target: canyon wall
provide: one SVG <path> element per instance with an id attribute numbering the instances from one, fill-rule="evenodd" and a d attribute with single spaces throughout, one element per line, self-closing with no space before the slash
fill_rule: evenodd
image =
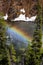
<path id="1" fill-rule="evenodd" d="M 25 12 L 25 17 L 26 16 L 30 17 L 36 15 L 37 15 L 37 0 L 0 0 L 0 11 L 3 11 L 4 15 L 7 13 L 9 17 L 9 19 L 12 19 L 19 16 L 21 14 L 19 13 L 23 13 L 24 14 L 23 12 L 20 12 L 21 11 L 19 10 L 24 8 Z M 40 4 L 43 5 L 43 0 L 39 0 Z"/>

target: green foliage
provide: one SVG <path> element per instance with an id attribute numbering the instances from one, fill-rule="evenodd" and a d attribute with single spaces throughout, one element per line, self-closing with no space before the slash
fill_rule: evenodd
<path id="1" fill-rule="evenodd" d="M 9 61 L 8 56 L 9 54 L 7 53 L 9 53 L 6 46 L 6 32 L 5 23 L 4 19 L 0 19 L 0 65 L 9 65 Z"/>
<path id="2" fill-rule="evenodd" d="M 10 54 L 13 62 L 16 62 L 17 61 L 16 56 L 16 52 L 12 43 L 10 46 Z"/>
<path id="3" fill-rule="evenodd" d="M 11 65 L 10 56 L 9 49 L 6 49 L 7 55 L 8 65 Z"/>
<path id="4" fill-rule="evenodd" d="M 2 19 L 0 19 L 0 45 L 3 46 L 4 46 L 4 45 L 6 41 L 5 30 L 5 21 Z"/>
<path id="5" fill-rule="evenodd" d="M 40 53 L 43 54 L 43 48 L 41 48 Z"/>
<path id="6" fill-rule="evenodd" d="M 32 46 L 28 47 L 30 46 L 27 47 L 30 49 L 27 49 L 26 54 L 26 56 L 25 61 L 26 61 L 25 65 L 40 65 L 41 63 L 41 58 L 40 60 L 41 54 L 40 50 L 41 52 L 42 43 L 42 11 L 41 7 L 39 3 L 39 0 L 38 1 L 37 5 L 38 9 L 37 8 L 38 12 L 37 17 L 35 23 L 36 23 L 36 27 L 34 33 L 32 42 Z"/>

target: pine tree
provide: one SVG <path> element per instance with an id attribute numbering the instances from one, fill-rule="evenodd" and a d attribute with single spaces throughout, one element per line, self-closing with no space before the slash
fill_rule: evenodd
<path id="1" fill-rule="evenodd" d="M 26 61 L 25 65 L 40 65 L 41 63 L 41 58 L 40 60 L 41 53 L 40 52 L 42 45 L 42 40 L 41 42 L 42 38 L 42 8 L 40 7 L 42 7 L 39 2 L 39 0 L 37 0 L 37 12 L 38 10 L 37 17 L 35 23 L 36 23 L 36 27 L 34 33 L 32 42 L 32 46 L 27 50 L 26 56 L 26 60 L 24 61 Z"/>
<path id="2" fill-rule="evenodd" d="M 10 59 L 9 61 L 8 56 L 9 55 L 8 52 L 6 45 L 6 28 L 5 30 L 6 26 L 5 28 L 5 23 L 4 19 L 0 19 L 0 65 L 11 65 L 9 63 Z"/>
<path id="3" fill-rule="evenodd" d="M 41 62 L 40 57 L 41 53 L 40 52 L 42 45 L 42 7 L 39 2 L 39 0 L 38 0 L 37 5 L 38 14 L 36 20 L 36 28 L 33 36 L 32 47 L 35 53 L 36 61 L 35 60 L 36 64 L 36 65 L 40 65 L 40 60 Z"/>
<path id="4" fill-rule="evenodd" d="M 13 44 L 10 44 L 9 49 L 10 47 L 10 55 L 11 61 L 12 63 L 16 63 L 17 59 L 16 58 L 16 52 L 14 47 Z"/>

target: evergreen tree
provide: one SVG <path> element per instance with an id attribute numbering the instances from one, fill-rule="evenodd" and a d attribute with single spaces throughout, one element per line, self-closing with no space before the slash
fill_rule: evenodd
<path id="1" fill-rule="evenodd" d="M 10 54 L 12 64 L 14 62 L 15 64 L 17 60 L 16 57 L 16 52 L 14 47 L 13 44 L 10 44 L 10 48 L 9 46 L 10 50 Z"/>
<path id="2" fill-rule="evenodd" d="M 32 47 L 35 54 L 36 62 L 35 60 L 36 65 L 40 65 L 41 59 L 40 60 L 41 53 L 40 52 L 42 45 L 42 7 L 39 2 L 39 0 L 38 0 L 37 4 L 37 8 L 38 12 L 36 20 L 36 28 L 33 36 Z"/>
<path id="3" fill-rule="evenodd" d="M 0 65 L 10 65 L 9 62 L 10 61 L 8 57 L 9 53 L 8 55 L 8 51 L 6 45 L 6 28 L 5 30 L 6 26 L 5 28 L 5 23 L 4 19 L 0 19 Z"/>
<path id="4" fill-rule="evenodd" d="M 41 42 L 42 38 L 42 8 L 40 7 L 42 7 L 39 2 L 39 0 L 37 0 L 37 12 L 38 10 L 37 17 L 35 23 L 36 23 L 36 27 L 34 33 L 32 42 L 32 46 L 27 50 L 26 55 L 26 60 L 24 61 L 26 61 L 25 65 L 40 65 L 41 63 L 41 58 L 40 60 L 41 53 L 40 52 L 42 45 L 42 40 Z"/>

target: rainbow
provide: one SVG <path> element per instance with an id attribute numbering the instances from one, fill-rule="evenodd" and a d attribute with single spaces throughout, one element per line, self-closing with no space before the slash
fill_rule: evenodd
<path id="1" fill-rule="evenodd" d="M 10 26 L 10 24 L 6 23 L 7 27 L 8 25 L 12 31 L 14 31 L 19 35 L 26 39 L 26 40 L 31 42 L 32 41 L 32 37 L 29 36 L 31 35 L 29 35 L 25 32 L 23 30 L 19 30 L 21 29 L 16 26 Z"/>
<path id="2" fill-rule="evenodd" d="M 13 27 L 9 27 L 18 34 L 20 35 L 29 41 L 33 40 L 32 39 L 31 37 L 21 30 L 19 29 L 15 26 Z"/>

